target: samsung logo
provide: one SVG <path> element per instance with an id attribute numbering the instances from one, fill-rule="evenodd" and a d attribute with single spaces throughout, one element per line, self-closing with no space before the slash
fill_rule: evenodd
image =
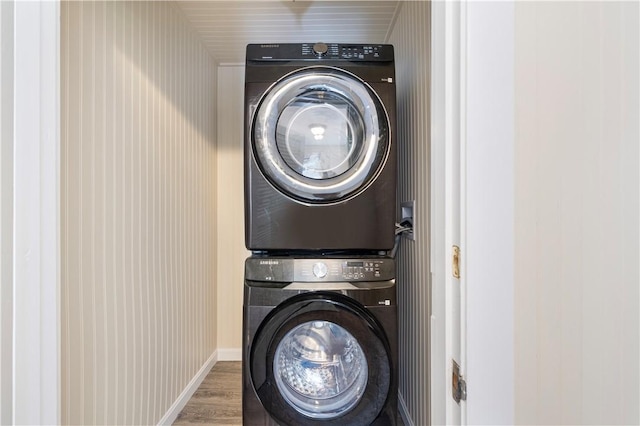
<path id="1" fill-rule="evenodd" d="M 279 263 L 279 261 L 275 260 L 261 260 L 260 263 L 260 265 L 278 265 Z"/>
<path id="2" fill-rule="evenodd" d="M 260 47 L 263 48 L 278 48 L 279 46 L 279 44 L 261 44 Z"/>

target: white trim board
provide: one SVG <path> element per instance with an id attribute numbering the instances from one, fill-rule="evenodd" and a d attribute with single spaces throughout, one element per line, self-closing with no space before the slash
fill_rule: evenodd
<path id="1" fill-rule="evenodd" d="M 203 365 L 193 378 L 174 402 L 167 412 L 158 423 L 158 425 L 170 425 L 174 423 L 180 413 L 184 408 L 212 368 L 218 362 L 218 352 L 216 349 Z"/>
<path id="2" fill-rule="evenodd" d="M 13 144 L 13 296 L 12 305 L 13 311 L 12 424 L 60 424 L 60 321 L 59 317 L 60 269 L 60 209 L 59 203 L 60 101 L 59 78 L 60 38 L 60 5 L 58 1 L 46 2 L 14 2 L 13 55 L 13 140 L 9 142 Z"/>
<path id="3" fill-rule="evenodd" d="M 13 346 L 13 191 L 13 59 L 13 14 L 14 6 L 12 2 L 5 1 L 0 3 L 0 40 L 2 40 L 2 51 L 0 57 L 0 138 L 1 142 L 0 147 L 0 254 L 0 301 L 0 359 L 0 424 L 11 424 L 13 408 L 12 384 Z"/>
<path id="4" fill-rule="evenodd" d="M 462 2 L 433 2 L 432 6 L 431 117 L 431 193 L 430 197 L 431 229 L 430 253 L 431 259 L 431 306 L 430 329 L 431 334 L 430 375 L 430 419 L 432 424 L 461 424 L 461 407 L 454 402 L 451 396 L 451 357 L 458 358 L 460 350 L 460 292 L 453 294 L 454 283 L 451 274 L 451 246 L 460 242 L 460 211 L 456 189 L 452 184 L 459 181 L 459 151 L 460 137 L 460 117 L 462 105 L 461 90 L 461 48 Z M 455 288 L 460 288 L 456 281 Z"/>

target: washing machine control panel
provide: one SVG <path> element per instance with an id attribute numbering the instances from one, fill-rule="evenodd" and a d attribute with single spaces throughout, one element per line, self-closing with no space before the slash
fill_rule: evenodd
<path id="1" fill-rule="evenodd" d="M 363 260 L 361 261 L 349 261 L 343 262 L 342 269 L 342 275 L 344 279 L 354 280 L 365 279 L 371 280 L 380 278 L 385 265 L 383 261 L 367 260 Z"/>
<path id="2" fill-rule="evenodd" d="M 377 258 L 299 258 L 277 257 L 264 257 L 260 256 L 248 258 L 245 263 L 245 275 L 246 279 L 258 281 L 289 282 L 343 282 L 366 281 L 379 281 L 395 279 L 395 259 L 381 257 Z"/>

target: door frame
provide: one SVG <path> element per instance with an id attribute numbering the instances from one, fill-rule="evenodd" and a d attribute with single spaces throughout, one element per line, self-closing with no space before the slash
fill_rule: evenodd
<path id="1" fill-rule="evenodd" d="M 463 125 L 466 112 L 465 93 L 465 54 L 466 4 L 464 0 L 460 2 L 433 2 L 431 18 L 432 32 L 431 56 L 431 224 L 431 298 L 432 302 L 430 322 L 431 340 L 430 368 L 431 378 L 431 424 L 465 424 L 466 403 L 457 404 L 452 397 L 452 360 L 456 360 L 464 374 L 464 340 L 465 285 L 464 262 L 461 266 L 461 280 L 452 276 L 452 245 L 464 247 L 463 187 L 465 129 Z"/>
<path id="2" fill-rule="evenodd" d="M 2 348 L 0 374 L 2 381 L 2 408 L 0 420 L 16 424 L 59 424 L 61 420 L 60 357 L 60 138 L 60 4 L 58 0 L 33 2 L 9 1 L 1 3 L 3 53 L 11 52 L 2 56 L 2 159 L 1 200 L 2 222 L 11 224 L 11 231 L 0 234 L 2 245 L 2 271 L 0 284 L 3 298 L 1 324 Z"/>

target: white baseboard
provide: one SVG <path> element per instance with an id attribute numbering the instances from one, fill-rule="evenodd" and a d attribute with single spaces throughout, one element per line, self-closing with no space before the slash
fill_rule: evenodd
<path id="1" fill-rule="evenodd" d="M 399 391 L 398 396 L 398 403 L 399 413 L 405 426 L 415 426 L 414 423 L 409 416 L 409 413 L 405 402 L 403 397 L 402 396 Z"/>
<path id="2" fill-rule="evenodd" d="M 158 425 L 172 425 L 175 421 L 182 410 L 186 405 L 214 365 L 215 365 L 218 360 L 218 352 L 216 349 L 185 388 L 160 421 L 159 421 Z"/>
<path id="3" fill-rule="evenodd" d="M 218 354 L 218 361 L 242 361 L 242 348 L 224 348 L 217 350 Z"/>

